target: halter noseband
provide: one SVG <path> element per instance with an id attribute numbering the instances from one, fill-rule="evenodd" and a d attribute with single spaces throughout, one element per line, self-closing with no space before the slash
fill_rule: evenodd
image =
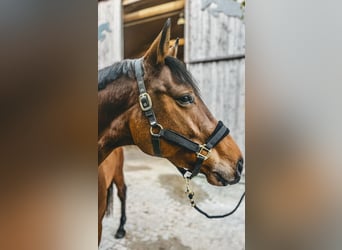
<path id="1" fill-rule="evenodd" d="M 150 126 L 150 131 L 154 153 L 157 156 L 162 156 L 160 146 L 160 138 L 162 138 L 169 142 L 184 148 L 196 154 L 196 161 L 194 167 L 192 171 L 177 167 L 179 171 L 183 174 L 184 178 L 190 179 L 197 175 L 200 171 L 202 164 L 210 155 L 211 151 L 223 138 L 229 134 L 229 129 L 221 122 L 223 121 L 219 121 L 215 129 L 211 135 L 210 135 L 205 144 L 199 144 L 169 129 L 165 129 L 158 123 L 152 108 L 152 102 L 150 97 L 146 90 L 145 84 L 144 83 L 143 58 L 135 60 L 135 76 L 138 84 L 139 94 L 139 101 L 140 107 L 144 114 L 148 119 Z"/>

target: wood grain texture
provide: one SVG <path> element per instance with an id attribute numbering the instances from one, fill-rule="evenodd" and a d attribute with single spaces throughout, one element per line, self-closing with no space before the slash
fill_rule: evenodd
<path id="1" fill-rule="evenodd" d="M 122 19 L 122 10 L 121 1 L 114 0 L 98 3 L 98 26 L 109 23 L 110 32 L 106 31 L 101 34 L 105 36 L 104 40 L 98 40 L 98 69 L 100 69 L 110 65 L 123 59 L 123 52 Z"/>
<path id="2" fill-rule="evenodd" d="M 244 153 L 245 141 L 245 59 L 238 60 L 187 64 L 188 68 L 192 73 L 197 81 L 201 90 L 201 94 L 203 99 L 216 118 L 222 120 L 230 129 L 232 135 Z M 192 0 L 186 2 L 185 51 L 185 61 L 189 62 L 211 58 L 242 54 L 245 54 L 245 29 L 243 21 L 237 18 L 227 16 L 221 12 L 216 18 L 207 9 L 201 10 L 202 0 Z"/>

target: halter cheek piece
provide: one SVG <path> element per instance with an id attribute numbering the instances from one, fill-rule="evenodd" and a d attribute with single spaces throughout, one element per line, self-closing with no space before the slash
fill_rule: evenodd
<path id="1" fill-rule="evenodd" d="M 223 138 L 229 134 L 229 129 L 225 127 L 221 120 L 219 121 L 214 131 L 207 140 L 205 144 L 199 144 L 173 131 L 168 129 L 164 129 L 157 121 L 154 112 L 152 108 L 152 102 L 150 97 L 146 90 L 143 76 L 144 76 L 142 60 L 144 59 L 140 58 L 135 61 L 135 75 L 137 80 L 139 92 L 139 103 L 142 110 L 144 114 L 148 119 L 150 126 L 150 131 L 154 153 L 157 156 L 162 156 L 160 145 L 160 137 L 171 143 L 184 148 L 196 154 L 196 161 L 194 165 L 194 169 L 192 171 L 183 169 L 184 168 L 178 168 L 185 178 L 191 179 L 199 173 L 203 162 L 209 158 L 211 151 Z"/>

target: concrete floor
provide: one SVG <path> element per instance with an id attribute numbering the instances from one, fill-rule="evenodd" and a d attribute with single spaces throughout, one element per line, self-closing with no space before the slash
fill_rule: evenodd
<path id="1" fill-rule="evenodd" d="M 107 250 L 111 249 L 120 250 L 130 249 L 135 250 L 191 250 L 207 250 L 211 249 L 220 250 L 238 250 L 245 249 L 245 204 L 244 200 L 238 210 L 231 216 L 221 219 L 210 220 L 200 214 L 190 206 L 189 202 L 184 193 L 185 188 L 183 179 L 175 167 L 166 160 L 148 156 L 132 146 L 125 148 L 125 176 L 127 187 L 127 211 L 126 236 L 122 239 L 115 239 L 114 235 L 118 227 L 120 215 L 120 202 L 116 196 L 116 189 L 114 193 L 114 214 L 104 218 L 102 238 L 100 246 L 100 250 Z M 244 181 L 232 186 L 224 187 L 216 187 L 209 184 L 203 176 L 198 176 L 192 180 L 192 187 L 195 192 L 195 199 L 199 207 L 211 214 L 221 214 L 230 211 L 238 201 L 245 188 Z"/>

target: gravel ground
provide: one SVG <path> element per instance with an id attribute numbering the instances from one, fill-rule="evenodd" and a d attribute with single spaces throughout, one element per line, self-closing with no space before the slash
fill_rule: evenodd
<path id="1" fill-rule="evenodd" d="M 127 187 L 127 211 L 126 236 L 122 239 L 115 239 L 114 235 L 119 224 L 120 212 L 120 203 L 114 190 L 114 214 L 105 217 L 103 221 L 103 230 L 100 250 L 107 250 L 111 249 L 120 250 L 130 249 L 135 250 L 207 250 L 211 249 L 220 250 L 238 250 L 245 249 L 245 203 L 243 202 L 237 211 L 231 216 L 221 219 L 210 220 L 200 214 L 190 206 L 189 202 L 185 195 L 184 181 L 174 166 L 164 159 L 148 156 L 132 146 L 125 148 L 125 176 Z M 195 195 L 195 199 L 199 207 L 211 214 L 221 214 L 230 211 L 238 201 L 245 188 L 243 181 L 233 186 L 223 187 L 216 187 L 208 184 L 204 176 L 198 176 L 191 182 Z"/>

